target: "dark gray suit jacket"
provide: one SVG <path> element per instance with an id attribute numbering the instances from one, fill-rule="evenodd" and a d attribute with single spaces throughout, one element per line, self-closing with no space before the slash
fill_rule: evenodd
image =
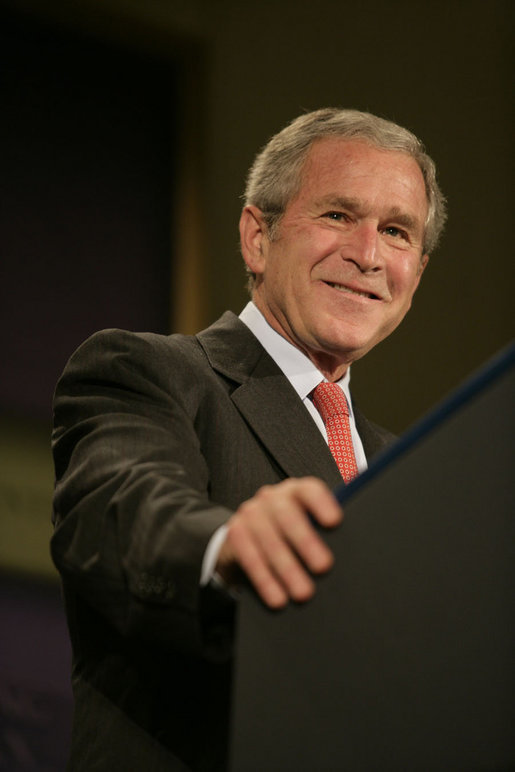
<path id="1" fill-rule="evenodd" d="M 72 357 L 56 389 L 53 446 L 56 472 L 55 525 L 51 554 L 62 576 L 74 657 L 73 681 L 76 703 L 70 770 L 182 770 L 181 761 L 194 770 L 224 769 L 227 750 L 234 603 L 213 588 L 199 589 L 202 558 L 210 536 L 243 501 L 253 496 L 259 487 L 293 476 L 316 475 L 333 487 L 342 481 L 329 449 L 289 382 L 245 325 L 228 312 L 218 322 L 197 336 L 138 334 L 115 330 L 101 332 L 86 341 Z M 355 413 L 367 457 L 382 449 L 393 437 Z"/>

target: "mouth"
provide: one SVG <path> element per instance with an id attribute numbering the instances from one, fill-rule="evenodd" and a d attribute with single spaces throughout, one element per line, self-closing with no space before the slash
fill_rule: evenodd
<path id="1" fill-rule="evenodd" d="M 351 287 L 328 281 L 324 282 L 332 288 L 338 291 L 349 294 L 374 300 L 381 300 L 380 296 L 374 293 L 366 291 L 351 288 Z"/>

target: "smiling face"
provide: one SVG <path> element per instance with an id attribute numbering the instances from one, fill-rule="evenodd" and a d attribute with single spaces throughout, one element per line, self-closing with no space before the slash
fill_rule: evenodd
<path id="1" fill-rule="evenodd" d="M 256 277 L 253 300 L 273 328 L 307 355 L 329 380 L 340 379 L 349 364 L 362 356 L 397 327 L 408 310 L 428 258 L 422 252 L 427 204 L 424 181 L 418 164 L 408 154 L 379 149 L 365 142 L 338 138 L 325 138 L 314 143 L 309 152 L 303 171 L 300 191 L 285 209 L 274 240 L 269 240 L 260 209 L 253 206 L 245 206 L 240 223 L 242 250 L 245 261 Z"/>

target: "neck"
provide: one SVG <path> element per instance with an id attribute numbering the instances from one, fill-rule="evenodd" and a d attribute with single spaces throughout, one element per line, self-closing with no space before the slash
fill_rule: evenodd
<path id="1" fill-rule="evenodd" d="M 260 302 L 259 296 L 254 292 L 252 300 L 268 323 L 277 333 L 305 355 L 329 382 L 335 382 L 341 379 L 346 373 L 350 363 L 348 362 L 342 362 L 341 358 L 329 353 L 310 349 L 297 342 L 293 335 L 289 333 L 270 310 L 267 305 Z"/>
<path id="2" fill-rule="evenodd" d="M 307 351 L 303 351 L 313 363 L 329 382 L 335 382 L 340 380 L 347 372 L 349 365 L 335 360 L 335 358 L 321 352 L 318 354 L 313 354 Z"/>

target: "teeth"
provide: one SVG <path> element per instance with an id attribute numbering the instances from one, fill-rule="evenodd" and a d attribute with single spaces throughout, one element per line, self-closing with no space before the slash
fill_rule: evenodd
<path id="1" fill-rule="evenodd" d="M 333 283 L 329 282 L 330 286 L 340 291 L 346 292 L 352 294 L 368 298 L 370 298 L 373 296 L 369 293 L 354 290 L 343 285 Z"/>

